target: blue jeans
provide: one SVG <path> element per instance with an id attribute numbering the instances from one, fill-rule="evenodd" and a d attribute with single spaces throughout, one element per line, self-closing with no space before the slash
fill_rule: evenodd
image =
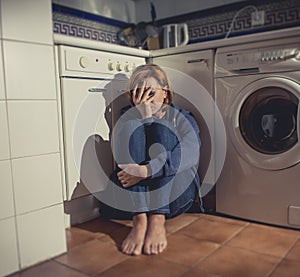
<path id="1" fill-rule="evenodd" d="M 108 185 L 108 190 L 110 190 L 110 194 L 116 203 L 127 202 L 129 209 L 123 212 L 121 209 L 113 208 L 103 204 L 100 209 L 100 213 L 109 218 L 129 219 L 137 213 L 158 214 L 164 214 L 166 218 L 171 218 L 179 215 L 185 212 L 191 207 L 198 192 L 197 183 L 193 181 L 187 184 L 182 187 L 185 181 L 192 178 L 186 178 L 195 172 L 195 169 L 189 169 L 176 174 L 176 179 L 174 175 L 170 176 L 163 176 L 152 178 L 148 178 L 141 181 L 135 185 L 124 189 L 116 174 L 122 169 L 118 168 L 111 174 L 110 179 L 113 184 Z M 129 151 L 134 162 L 138 164 L 144 164 L 151 159 L 149 155 L 149 150 L 152 145 L 157 143 L 164 146 L 166 151 L 171 151 L 178 143 L 177 136 L 167 126 L 155 122 L 151 124 L 141 126 L 136 129 L 132 134 L 129 141 Z M 114 184 L 119 189 L 128 191 L 125 197 L 118 194 L 113 188 Z M 158 155 L 162 151 L 160 147 L 152 149 L 151 157 Z M 160 190 L 159 194 L 156 190 Z"/>

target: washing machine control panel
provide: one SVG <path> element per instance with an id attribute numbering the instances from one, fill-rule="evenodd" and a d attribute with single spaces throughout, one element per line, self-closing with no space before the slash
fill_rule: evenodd
<path id="1" fill-rule="evenodd" d="M 60 52 L 61 58 L 64 62 L 60 63 L 60 72 L 62 76 L 76 76 L 83 77 L 81 76 L 103 78 L 113 76 L 116 74 L 129 74 L 138 66 L 145 63 L 145 58 L 115 53 L 111 53 L 102 51 L 87 49 L 80 48 L 68 46 L 64 46 L 59 48 Z"/>
<path id="2" fill-rule="evenodd" d="M 224 73 L 227 71 L 238 74 L 252 72 L 260 72 L 269 71 L 272 67 L 272 71 L 278 71 L 285 70 L 290 68 L 292 70 L 298 66 L 298 70 L 300 66 L 300 45 L 298 44 L 296 45 L 284 45 L 261 48 L 250 49 L 232 52 L 219 53 L 216 57 L 216 62 L 217 70 Z"/>

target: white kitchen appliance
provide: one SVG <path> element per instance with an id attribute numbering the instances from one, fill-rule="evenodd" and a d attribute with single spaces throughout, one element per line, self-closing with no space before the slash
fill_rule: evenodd
<path id="1" fill-rule="evenodd" d="M 178 24 L 171 24 L 165 25 L 161 28 L 163 28 L 163 48 L 167 48 L 174 47 L 183 46 L 187 44 L 189 40 L 188 31 L 188 25 L 185 23 L 182 23 Z"/>
<path id="2" fill-rule="evenodd" d="M 300 228 L 300 109 L 300 42 L 299 37 L 273 40 L 256 43 L 251 43 L 218 49 L 216 55 L 216 92 L 216 103 L 223 117 L 227 134 L 227 153 L 225 163 L 220 177 L 216 186 L 216 210 L 220 213 L 265 223 L 291 227 Z"/>
<path id="3" fill-rule="evenodd" d="M 204 196 L 204 207 L 207 212 L 215 210 L 215 195 L 214 188 L 216 177 L 215 145 L 216 143 L 214 113 L 215 113 L 213 96 L 214 96 L 213 74 L 214 56 L 214 50 L 203 50 L 191 52 L 161 56 L 155 56 L 154 52 L 153 63 L 160 65 L 169 75 L 175 93 L 174 98 L 174 102 L 183 108 L 188 110 L 192 113 L 196 120 L 200 129 L 201 146 L 200 151 L 199 175 L 202 182 L 202 196 Z"/>
<path id="4" fill-rule="evenodd" d="M 58 66 L 60 89 L 59 102 L 61 113 L 62 130 L 61 143 L 63 149 L 62 158 L 65 169 L 65 188 L 64 192 L 65 204 L 74 199 L 77 216 L 92 205 L 93 199 L 90 194 L 103 189 L 113 168 L 113 163 L 110 139 L 111 132 L 115 122 L 119 118 L 121 108 L 130 104 L 125 94 L 129 77 L 135 67 L 145 63 L 145 57 L 113 53 L 70 46 L 58 45 L 56 51 Z M 72 224 L 87 220 L 93 216 L 93 212 L 87 210 L 86 215 L 82 214 L 80 218 L 72 220 Z"/>

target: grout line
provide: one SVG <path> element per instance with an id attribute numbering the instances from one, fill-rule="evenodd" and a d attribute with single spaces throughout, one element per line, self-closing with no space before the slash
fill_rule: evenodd
<path id="1" fill-rule="evenodd" d="M 78 269 L 74 268 L 69 265 L 62 263 L 56 260 L 55 259 L 57 258 L 53 258 L 50 260 L 56 263 L 67 268 L 76 272 L 78 272 L 85 275 L 86 276 L 91 276 L 87 274 L 88 273 L 83 272 Z"/>
<path id="2" fill-rule="evenodd" d="M 272 269 L 268 276 L 271 276 L 280 266 L 283 262 L 285 260 L 289 260 L 285 258 L 288 256 L 288 255 L 296 245 L 299 241 L 300 243 L 300 239 L 298 236 L 298 238 L 290 247 L 286 252 L 284 256 L 283 254 L 283 257 L 281 257 L 280 261 L 274 266 L 273 271 Z M 295 262 L 297 262 L 296 260 Z"/>

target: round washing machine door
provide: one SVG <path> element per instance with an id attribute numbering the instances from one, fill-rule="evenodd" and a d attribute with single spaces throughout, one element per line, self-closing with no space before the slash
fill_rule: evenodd
<path id="1" fill-rule="evenodd" d="M 281 77 L 267 77 L 255 81 L 246 86 L 237 96 L 235 100 L 230 113 L 232 132 L 230 132 L 232 141 L 234 146 L 240 155 L 248 162 L 257 167 L 270 170 L 277 170 L 290 167 L 300 162 L 300 145 L 299 141 L 300 129 L 299 109 L 300 93 L 300 84 L 290 79 Z"/>

